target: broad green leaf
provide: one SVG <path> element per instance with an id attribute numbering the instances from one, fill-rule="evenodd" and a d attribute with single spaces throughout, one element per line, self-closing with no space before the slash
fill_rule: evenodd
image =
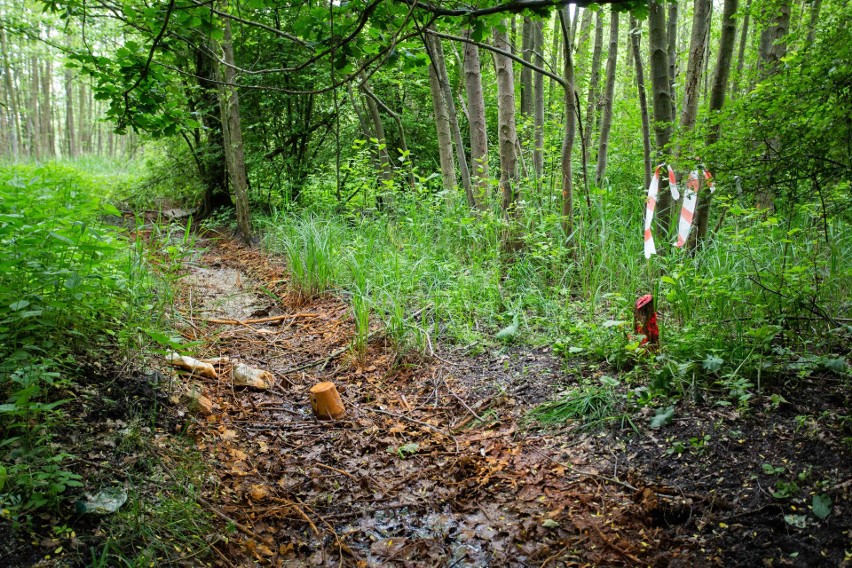
<path id="1" fill-rule="evenodd" d="M 812 502 L 812 510 L 815 516 L 821 520 L 823 520 L 830 515 L 832 507 L 832 501 L 830 497 L 826 495 L 814 495 Z"/>

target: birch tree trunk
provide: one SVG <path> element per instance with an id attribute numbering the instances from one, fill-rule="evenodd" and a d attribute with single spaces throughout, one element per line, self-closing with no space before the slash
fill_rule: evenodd
<path id="1" fill-rule="evenodd" d="M 42 84 L 40 102 L 42 133 L 44 157 L 47 159 L 52 159 L 56 157 L 55 146 L 55 129 L 53 123 L 52 78 L 52 61 L 49 57 L 45 59 L 41 74 Z"/>
<path id="2" fill-rule="evenodd" d="M 243 239 L 247 244 L 251 242 L 251 230 L 248 197 L 248 181 L 244 157 L 238 93 L 235 82 L 236 76 L 234 65 L 234 54 L 231 34 L 230 19 L 225 18 L 224 23 L 224 35 L 222 43 L 223 62 L 221 74 L 223 79 L 220 85 L 220 102 L 226 161 L 230 180 L 234 193 L 238 229 Z"/>
<path id="3" fill-rule="evenodd" d="M 677 91 L 676 87 L 678 74 L 677 59 L 678 4 L 677 2 L 671 2 L 667 4 L 666 28 L 666 48 L 668 63 L 668 72 L 670 87 L 670 94 L 671 114 L 672 120 L 677 114 L 677 109 L 676 105 L 677 97 Z"/>
<path id="4" fill-rule="evenodd" d="M 463 186 L 468 204 L 472 207 L 477 206 L 471 185 L 470 173 L 458 121 L 458 116 L 446 67 L 441 40 L 427 33 L 426 40 L 432 62 L 435 68 L 447 107 L 454 144 Z"/>
<path id="5" fill-rule="evenodd" d="M 522 66 L 520 73 L 520 112 L 522 116 L 528 116 L 532 114 L 533 108 L 533 83 L 532 70 L 526 66 Z M 526 62 L 530 62 L 534 47 L 533 38 L 534 33 L 533 28 L 533 23 L 530 18 L 525 16 L 523 20 L 522 33 L 522 48 L 521 57 Z"/>
<path id="6" fill-rule="evenodd" d="M 563 77 L 566 83 L 564 91 L 564 129 L 561 156 L 562 168 L 562 204 L 561 211 L 562 215 L 561 224 L 566 245 L 573 248 L 574 221 L 573 214 L 573 183 L 572 160 L 576 126 L 576 110 L 574 67 L 568 24 L 570 17 L 569 7 L 565 6 L 559 13 L 563 42 L 566 47 L 563 51 Z"/>
<path id="7" fill-rule="evenodd" d="M 541 73 L 534 73 L 534 97 L 533 104 L 534 126 L 534 136 L 533 169 L 535 173 L 536 185 L 540 185 L 543 174 L 544 158 L 544 77 Z M 543 22 L 537 21 L 532 23 L 533 31 L 533 39 L 532 43 L 534 52 L 533 61 L 536 66 L 544 68 L 544 60 L 542 56 L 544 45 Z"/>
<path id="8" fill-rule="evenodd" d="M 612 112 L 618 51 L 619 27 L 619 15 L 617 11 L 611 9 L 609 47 L 606 68 L 606 81 L 604 93 L 604 105 L 602 116 L 596 172 L 596 186 L 601 187 L 606 168 L 608 145 L 608 141 L 612 120 Z"/>
<path id="9" fill-rule="evenodd" d="M 671 140 L 673 116 L 672 112 L 671 91 L 666 43 L 666 34 L 664 9 L 658 0 L 650 0 L 648 21 L 649 27 L 650 69 L 656 150 L 661 159 Z M 657 213 L 655 220 L 656 232 L 660 241 L 668 241 L 672 201 L 670 193 L 667 189 L 667 181 L 661 180 L 662 187 L 658 194 Z M 666 249 L 662 247 L 661 252 L 665 254 Z"/>
<path id="10" fill-rule="evenodd" d="M 635 70 L 642 125 L 644 175 L 644 187 L 647 188 L 651 182 L 652 163 L 651 158 L 650 125 L 644 75 L 644 66 L 641 55 L 641 32 L 639 26 L 639 22 L 631 14 L 630 23 L 630 37 Z"/>
<path id="11" fill-rule="evenodd" d="M 690 43 L 690 50 L 684 89 L 684 100 L 680 123 L 682 130 L 687 131 L 692 129 L 696 121 L 699 96 L 699 87 L 706 49 L 708 26 L 708 15 L 710 8 L 711 0 L 694 0 L 693 22 Z"/>
<path id="12" fill-rule="evenodd" d="M 438 143 L 439 156 L 443 186 L 445 190 L 453 191 L 457 188 L 456 181 L 455 166 L 450 122 L 446 105 L 437 72 L 434 65 L 429 65 L 430 92 L 432 96 L 433 108 L 436 124 L 436 132 Z"/>
<path id="13" fill-rule="evenodd" d="M 487 199 L 489 183 L 487 126 L 485 114 L 485 106 L 483 92 L 481 66 L 478 46 L 465 42 L 464 49 L 464 76 L 468 106 L 471 154 L 471 163 L 473 170 L 476 189 L 476 199 L 480 207 L 484 207 Z M 470 31 L 466 30 L 465 37 L 470 38 Z"/>
<path id="14" fill-rule="evenodd" d="M 738 58 L 736 71 L 731 89 L 731 93 L 732 99 L 739 96 L 739 84 L 741 80 L 744 67 L 744 56 L 749 30 L 749 25 L 751 6 L 751 0 L 748 0 L 746 5 L 741 32 L 740 33 L 740 40 L 738 50 Z"/>
<path id="15" fill-rule="evenodd" d="M 729 78 L 736 32 L 736 24 L 735 17 L 738 7 L 738 0 L 725 0 L 723 11 L 719 52 L 714 73 L 712 87 L 709 100 L 709 112 L 712 120 L 707 140 L 707 145 L 711 146 L 719 140 L 720 125 L 716 116 L 723 107 Z M 698 201 L 695 222 L 695 228 L 690 237 L 689 247 L 693 251 L 706 237 L 707 233 L 712 194 L 705 190 L 700 193 L 701 197 Z"/>
<path id="16" fill-rule="evenodd" d="M 589 160 L 588 150 L 591 146 L 592 138 L 592 131 L 596 123 L 596 110 L 598 99 L 598 87 L 600 71 L 600 63 L 603 40 L 603 28 L 602 13 L 599 9 L 595 15 L 595 33 L 589 85 L 587 106 L 585 119 L 584 146 L 586 150 L 583 160 L 587 165 Z"/>
<path id="17" fill-rule="evenodd" d="M 498 53 L 493 53 L 496 76 L 498 111 L 498 136 L 500 160 L 500 175 L 501 209 L 507 218 L 512 218 L 516 215 L 515 204 L 516 200 L 515 187 L 517 164 L 516 143 L 517 137 L 515 119 L 515 103 L 514 78 L 511 59 Z M 510 49 L 506 32 L 495 28 L 493 32 L 494 47 L 507 51 Z"/>

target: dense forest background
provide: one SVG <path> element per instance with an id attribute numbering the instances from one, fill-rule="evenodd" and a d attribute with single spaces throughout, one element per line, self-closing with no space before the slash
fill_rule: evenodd
<path id="1" fill-rule="evenodd" d="M 223 231 L 286 260 L 289 293 L 305 302 L 331 290 L 345 299 L 359 331 L 353 346 L 363 350 L 379 325 L 405 362 L 432 355 L 444 341 L 474 354 L 509 343 L 551 349 L 559 358 L 607 363 L 639 400 L 664 413 L 679 399 L 748 411 L 753 396 L 821 374 L 848 378 L 852 272 L 852 5 L 846 0 L 719 0 L 618 2 L 354 0 L 339 2 L 256 0 L 0 0 L 0 182 L 0 318 L 1 421 L 13 448 L 0 467 L 0 492 L 9 480 L 8 509 L 24 516 L 51 504 L 80 478 L 59 466 L 70 457 L 49 445 L 78 362 L 89 373 L 106 352 L 180 348 L 169 328 L 180 319 L 168 287 L 176 283 L 195 228 Z M 649 347 L 634 326 L 635 301 L 651 293 L 659 319 L 660 345 Z M 130 244 L 115 225 L 178 217 L 189 226 L 153 229 Z M 852 439 L 849 412 L 829 420 L 847 448 Z"/>

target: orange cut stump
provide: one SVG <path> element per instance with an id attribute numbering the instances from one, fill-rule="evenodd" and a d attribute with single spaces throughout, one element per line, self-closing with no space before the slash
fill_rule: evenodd
<path id="1" fill-rule="evenodd" d="M 346 413 L 340 396 L 334 383 L 326 381 L 317 384 L 310 388 L 310 399 L 314 415 L 319 419 L 324 420 L 332 419 L 338 420 L 344 417 Z"/>

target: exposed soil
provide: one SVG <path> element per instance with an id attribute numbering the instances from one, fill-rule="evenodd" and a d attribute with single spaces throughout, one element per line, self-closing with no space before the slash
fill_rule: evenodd
<path id="1" fill-rule="evenodd" d="M 836 377 L 811 377 L 779 389 L 785 400 L 776 409 L 768 396 L 755 397 L 747 414 L 716 406 L 679 404 L 674 422 L 659 430 L 648 430 L 646 415 L 633 418 L 637 431 L 614 424 L 601 431 L 583 431 L 575 425 L 543 430 L 523 420 L 529 409 L 584 377 L 602 373 L 596 365 L 566 364 L 547 350 L 496 349 L 471 357 L 459 349 L 439 348 L 434 358 L 402 362 L 377 328 L 362 359 L 348 349 L 355 329 L 347 304 L 330 295 L 306 302 L 288 295 L 283 268 L 259 252 L 224 240 L 213 243 L 199 261 L 188 265 L 180 305 L 185 322 L 181 333 L 203 344 L 193 355 L 199 358 L 224 357 L 270 371 L 277 381 L 270 390 L 238 389 L 231 384 L 231 363 L 218 364 L 219 379 L 190 378 L 213 403 L 213 412 L 194 421 L 191 427 L 201 453 L 214 470 L 217 482 L 204 489 L 209 508 L 221 518 L 229 541 L 215 544 L 221 566 L 470 566 L 667 565 L 704 566 L 761 565 L 828 566 L 849 565 L 852 551 L 851 457 L 848 449 L 850 386 Z M 307 390 L 319 381 L 335 382 L 348 411 L 340 421 L 317 421 L 312 414 Z M 832 498 L 831 515 L 820 521 L 809 509 L 814 493 Z M 788 497 L 772 497 L 780 482 L 797 482 Z M 245 321 L 288 315 L 273 321 Z"/>

